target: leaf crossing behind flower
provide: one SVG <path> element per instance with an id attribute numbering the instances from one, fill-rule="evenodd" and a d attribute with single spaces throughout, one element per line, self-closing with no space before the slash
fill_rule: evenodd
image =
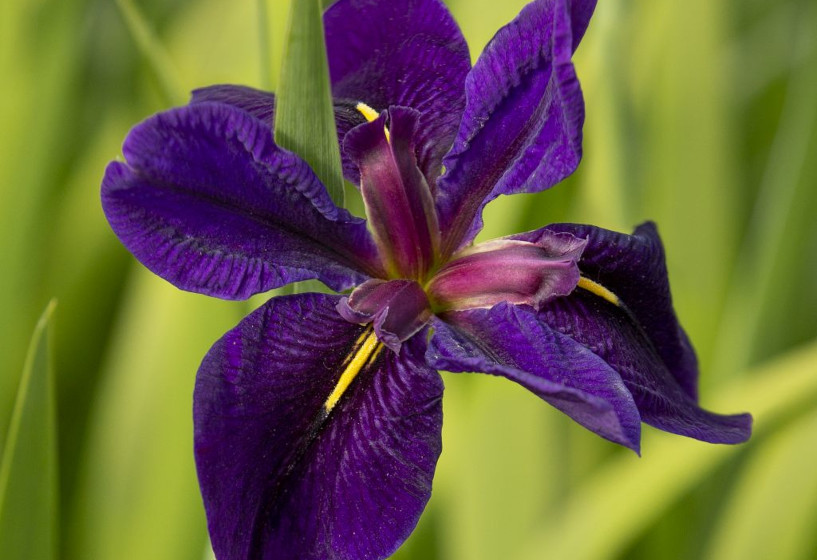
<path id="1" fill-rule="evenodd" d="M 32 337 L 0 466 L 0 558 L 24 558 L 32 560 L 44 560 L 57 558 L 57 452 L 54 385 L 50 351 L 50 322 L 56 302 L 52 300 L 39 320 Z"/>
<path id="2" fill-rule="evenodd" d="M 300 0 L 292 2 L 284 59 L 282 65 L 274 127 L 276 144 L 295 152 L 308 162 L 325 186 L 336 205 L 344 207 L 345 201 L 339 148 L 337 138 L 321 14 L 320 0 Z"/>

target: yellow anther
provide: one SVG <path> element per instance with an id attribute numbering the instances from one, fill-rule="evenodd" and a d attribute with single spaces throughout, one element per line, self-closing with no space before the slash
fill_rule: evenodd
<path id="1" fill-rule="evenodd" d="M 617 306 L 620 306 L 620 300 L 615 294 L 600 284 L 581 276 L 577 285 L 582 288 L 607 301 Z"/>
<path id="2" fill-rule="evenodd" d="M 364 331 L 357 341 L 344 362 L 345 368 L 341 374 L 335 387 L 327 399 L 324 404 L 324 409 L 327 414 L 331 411 L 362 369 L 372 362 L 383 348 L 383 344 L 379 342 L 373 329 L 370 327 Z"/>
<path id="3" fill-rule="evenodd" d="M 371 107 L 363 102 L 359 102 L 356 106 L 357 111 L 361 113 L 367 120 L 368 122 L 372 122 L 379 117 L 379 113 Z"/>
<path id="4" fill-rule="evenodd" d="M 379 118 L 379 113 L 372 108 L 368 105 L 362 102 L 358 102 L 356 106 L 357 111 L 361 113 L 367 120 L 368 122 L 372 122 Z M 384 131 L 386 138 L 387 142 L 390 142 L 390 133 L 387 127 L 384 126 Z"/>

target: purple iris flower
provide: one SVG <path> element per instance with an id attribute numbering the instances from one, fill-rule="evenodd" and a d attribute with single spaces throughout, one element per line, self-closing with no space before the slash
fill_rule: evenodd
<path id="1" fill-rule="evenodd" d="M 219 559 L 371 559 L 387 557 L 409 536 L 428 500 L 441 443 L 443 385 L 437 370 L 486 373 L 514 380 L 598 435 L 638 452 L 641 423 L 708 442 L 738 443 L 750 437 L 750 415 L 716 415 L 698 407 L 696 356 L 673 311 L 662 245 L 653 223 L 643 224 L 630 236 L 584 225 L 562 224 L 474 245 L 484 205 L 499 195 L 546 190 L 574 171 L 581 157 L 583 102 L 571 59 L 595 6 L 595 0 L 536 0 L 497 33 L 473 67 L 461 33 L 440 0 L 340 0 L 325 13 L 325 29 L 345 176 L 360 185 L 367 221 L 336 207 L 306 162 L 273 142 L 274 96 L 242 86 L 215 86 L 195 91 L 190 105 L 157 114 L 131 130 L 122 148 L 127 162 L 111 162 L 102 183 L 102 206 L 117 237 L 144 265 L 179 288 L 225 299 L 241 299 L 297 281 L 315 278 L 346 295 L 302 294 L 272 298 L 215 343 L 199 368 L 194 397 L 195 456 L 213 547 Z"/>

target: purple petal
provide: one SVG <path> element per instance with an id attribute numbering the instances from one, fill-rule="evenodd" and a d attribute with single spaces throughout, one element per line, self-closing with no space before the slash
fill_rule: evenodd
<path id="1" fill-rule="evenodd" d="M 374 2 L 370 0 L 340 0 L 331 6 L 324 15 L 327 48 L 334 98 L 362 101 L 379 112 L 395 105 L 411 107 L 421 112 L 420 126 L 421 140 L 416 147 L 420 167 L 431 184 L 436 179 L 442 158 L 451 146 L 465 103 L 463 83 L 470 66 L 468 47 L 457 25 L 444 5 L 438 0 L 393 0 Z"/>
<path id="2" fill-rule="evenodd" d="M 648 222 L 638 227 L 632 236 L 590 226 L 571 224 L 553 224 L 544 229 L 514 237 L 534 242 L 542 232 L 563 232 L 589 240 L 578 265 L 583 275 L 609 289 L 620 299 L 642 328 L 661 359 L 680 386 L 692 399 L 697 400 L 698 365 L 695 353 L 675 314 L 672 303 L 663 247 L 654 223 Z"/>
<path id="3" fill-rule="evenodd" d="M 626 309 L 584 289 L 578 289 L 568 297 L 558 298 L 545 304 L 539 314 L 539 318 L 553 329 L 591 351 L 618 372 L 635 400 L 643 421 L 659 429 L 713 443 L 741 443 L 749 438 L 751 430 L 751 416 L 747 414 L 728 416 L 715 414 L 701 409 L 690 395 L 685 392 L 670 372 L 648 337 L 647 332 Z M 637 284 L 644 277 L 633 274 L 630 280 Z"/>
<path id="4" fill-rule="evenodd" d="M 275 94 L 245 86 L 225 84 L 219 84 L 192 90 L 190 104 L 217 102 L 226 104 L 244 110 L 270 127 L 274 125 L 275 101 Z"/>
<path id="5" fill-rule="evenodd" d="M 360 324 L 374 323 L 374 329 L 378 339 L 397 354 L 400 350 L 401 344 L 422 329 L 431 317 L 431 311 L 426 294 L 418 283 L 406 280 L 396 280 L 388 281 L 377 279 L 372 279 L 357 287 L 349 297 L 342 298 L 338 304 L 337 309 L 341 316 L 348 321 Z"/>
<path id="6" fill-rule="evenodd" d="M 445 322 L 435 319 L 433 336 L 427 353 L 428 365 L 454 372 L 481 372 L 506 377 L 524 386 L 590 430 L 607 439 L 639 452 L 640 416 L 632 397 L 616 372 L 589 350 L 550 328 L 539 320 L 532 308 L 501 303 L 491 309 L 479 309 L 452 313 L 445 316 Z"/>
<path id="7" fill-rule="evenodd" d="M 260 120 L 270 127 L 274 125 L 275 96 L 271 93 L 244 86 L 234 85 L 216 85 L 193 90 L 190 103 L 214 102 L 223 103 L 244 110 Z M 356 102 L 335 99 L 334 104 L 335 120 L 339 144 L 342 148 L 344 139 L 349 130 L 365 122 L 365 118 L 356 108 Z M 356 185 L 359 181 L 359 172 L 355 163 L 341 150 L 343 168 L 345 177 Z"/>
<path id="8" fill-rule="evenodd" d="M 319 181 L 302 159 L 274 145 L 271 130 L 245 112 L 222 104 L 204 103 L 159 113 L 133 128 L 122 147 L 128 163 L 114 162 L 108 166 L 102 186 L 102 204 L 107 218 L 122 243 L 150 270 L 182 289 L 229 299 L 241 299 L 294 281 L 317 278 L 338 291 L 380 274 L 376 251 L 363 221 L 336 207 Z"/>
<path id="9" fill-rule="evenodd" d="M 358 338 L 370 330 L 345 321 L 334 311 L 338 298 L 314 293 L 273 299 L 245 319 L 215 344 L 203 361 L 197 377 L 194 414 L 196 462 L 213 546 L 218 559 L 319 560 L 355 560 L 382 559 L 392 553 L 412 531 L 430 495 L 433 474 L 440 451 L 442 382 L 438 374 L 424 364 L 425 337 L 418 336 L 405 343 L 400 357 L 387 350 L 378 353 L 361 371 L 328 415 L 325 405 Z"/>
<path id="10" fill-rule="evenodd" d="M 572 54 L 585 28 L 596 1 L 538 0 L 526 6 L 517 18 L 498 32 L 486 48 L 466 79 L 467 104 L 453 148 L 443 161 L 447 171 L 438 182 L 438 209 L 444 238 L 443 255 L 449 255 L 472 240 L 482 226 L 481 211 L 486 204 L 501 194 L 540 191 L 551 187 L 573 172 L 580 161 L 584 107 L 580 88 L 571 60 Z"/>
<path id="11" fill-rule="evenodd" d="M 570 294 L 578 283 L 580 275 L 577 263 L 586 241 L 569 235 L 552 234 L 539 244 L 507 238 L 480 243 L 457 254 L 437 272 L 428 285 L 427 290 L 434 309 L 438 311 L 451 311 L 493 306 L 503 301 L 514 304 L 526 304 L 538 309 L 542 303 L 550 299 Z"/>
<path id="12" fill-rule="evenodd" d="M 431 192 L 425 179 L 417 166 L 412 144 L 419 114 L 410 108 L 393 107 L 388 111 L 390 136 L 385 132 L 386 112 L 373 122 L 362 125 L 350 132 L 345 143 L 346 150 L 361 169 L 361 189 L 371 230 L 387 271 L 395 278 L 422 279 L 434 263 L 435 252 L 439 245 L 439 232 Z"/>

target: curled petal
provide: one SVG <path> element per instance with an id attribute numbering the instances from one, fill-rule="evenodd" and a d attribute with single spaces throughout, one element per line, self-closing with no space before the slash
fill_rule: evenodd
<path id="1" fill-rule="evenodd" d="M 639 452 L 640 416 L 632 397 L 616 371 L 590 351 L 554 330 L 538 319 L 534 310 L 529 307 L 501 303 L 490 309 L 477 309 L 446 314 L 444 320 L 434 320 L 434 331 L 427 354 L 428 363 L 434 367 L 454 372 L 481 372 L 505 377 L 522 385 L 588 429 L 607 439 Z"/>
<path id="2" fill-rule="evenodd" d="M 534 242 L 544 232 L 557 232 L 587 239 L 587 245 L 578 264 L 584 276 L 605 287 L 617 296 L 641 327 L 664 364 L 687 395 L 697 401 L 698 364 L 694 351 L 674 312 L 670 290 L 663 246 L 654 223 L 648 222 L 638 226 L 632 236 L 586 225 L 568 224 L 554 224 L 536 232 L 531 232 L 513 237 Z"/>
<path id="3" fill-rule="evenodd" d="M 580 160 L 584 109 L 582 96 L 571 58 L 595 5 L 595 0 L 536 0 L 525 7 L 516 19 L 499 31 L 485 49 L 466 79 L 467 104 L 453 148 L 444 161 L 446 172 L 438 182 L 438 208 L 443 236 L 443 255 L 449 255 L 472 240 L 482 226 L 481 211 L 488 202 L 501 194 L 542 191 L 553 186 L 575 170 Z"/>
<path id="4" fill-rule="evenodd" d="M 575 343 L 589 350 L 619 373 L 635 401 L 644 422 L 663 430 L 712 443 L 742 443 L 750 437 L 752 417 L 748 414 L 728 415 L 713 414 L 699 407 L 696 401 L 680 385 L 650 339 L 649 331 L 622 304 L 618 305 L 588 290 L 577 289 L 568 297 L 555 299 L 545 304 L 539 313 L 540 320 Z M 630 280 L 636 285 L 643 276 L 633 275 Z"/>
<path id="5" fill-rule="evenodd" d="M 393 0 L 374 2 L 367 0 L 341 0 L 332 5 L 324 15 L 327 49 L 333 94 L 337 98 L 362 101 L 380 112 L 394 105 L 410 107 L 421 113 L 417 149 L 419 165 L 431 184 L 437 176 L 442 158 L 451 146 L 465 103 L 464 81 L 470 66 L 468 47 L 457 25 L 443 3 L 438 0 Z"/>
<path id="6" fill-rule="evenodd" d="M 335 310 L 338 298 L 314 293 L 272 299 L 217 342 L 205 357 L 197 377 L 194 410 L 196 463 L 214 551 L 220 560 L 373 560 L 388 557 L 412 531 L 430 495 L 432 478 L 440 451 L 442 382 L 438 374 L 423 363 L 424 338 L 418 336 L 405 343 L 400 356 L 367 343 L 370 329 L 344 321 Z M 343 372 L 358 368 L 356 377 L 327 410 Z"/>
<path id="7" fill-rule="evenodd" d="M 555 297 L 568 295 L 576 286 L 580 278 L 577 263 L 586 241 L 569 235 L 551 234 L 538 244 L 506 238 L 481 243 L 457 254 L 440 269 L 428 285 L 428 293 L 436 311 L 450 311 L 492 306 L 502 302 L 530 305 L 538 309 L 542 303 Z"/>
<path id="8" fill-rule="evenodd" d="M 303 160 L 274 144 L 271 130 L 247 113 L 223 104 L 202 103 L 157 114 L 131 130 L 122 149 L 128 163 L 114 162 L 109 165 L 102 184 L 102 206 L 112 228 L 125 246 L 148 268 L 180 288 L 228 299 L 241 299 L 294 281 L 316 278 L 339 291 L 381 274 L 376 250 L 363 222 L 333 204 L 325 189 Z"/>

